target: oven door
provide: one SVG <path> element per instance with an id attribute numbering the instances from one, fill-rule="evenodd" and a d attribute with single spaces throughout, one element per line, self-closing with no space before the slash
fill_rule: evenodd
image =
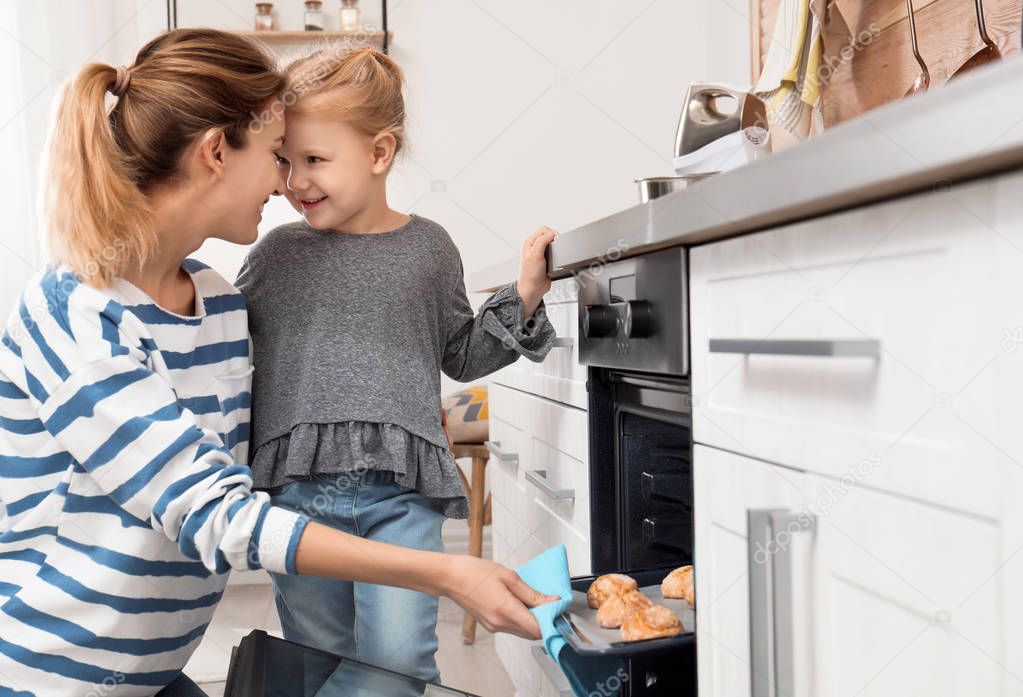
<path id="1" fill-rule="evenodd" d="M 595 573 L 624 569 L 630 572 L 693 563 L 693 519 L 691 401 L 688 381 L 684 379 L 591 368 L 590 381 L 591 499 L 592 560 Z"/>

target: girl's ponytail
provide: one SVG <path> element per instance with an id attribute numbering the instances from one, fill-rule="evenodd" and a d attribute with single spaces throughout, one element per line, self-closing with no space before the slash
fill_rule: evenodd
<path id="1" fill-rule="evenodd" d="M 44 218 L 49 249 L 53 258 L 69 265 L 84 281 L 103 287 L 133 264 L 138 265 L 150 256 L 156 241 L 148 202 L 133 178 L 128 162 L 116 138 L 106 104 L 108 93 L 117 80 L 117 69 L 95 62 L 82 69 L 62 91 L 49 141 L 44 184 Z"/>

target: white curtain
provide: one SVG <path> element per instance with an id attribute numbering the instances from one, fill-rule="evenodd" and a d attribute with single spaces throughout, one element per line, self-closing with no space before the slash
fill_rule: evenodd
<path id="1" fill-rule="evenodd" d="M 0 325 L 4 322 L 22 287 L 36 270 L 44 266 L 37 207 L 41 157 L 49 125 L 51 107 L 61 84 L 84 64 L 97 61 L 118 65 L 130 62 L 141 44 L 166 27 L 166 0 L 4 0 L 0 5 L 0 62 L 8 71 L 8 85 L 0 102 L 0 145 L 6 161 L 0 168 L 0 206 L 5 218 L 0 227 Z"/>

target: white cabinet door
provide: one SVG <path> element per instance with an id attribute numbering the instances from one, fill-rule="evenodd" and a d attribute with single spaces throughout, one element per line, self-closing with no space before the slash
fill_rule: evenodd
<path id="1" fill-rule="evenodd" d="M 698 679 L 700 694 L 705 697 L 749 697 L 751 684 L 749 599 L 750 561 L 747 520 L 750 509 L 795 509 L 802 499 L 804 486 L 801 472 L 764 463 L 720 450 L 698 445 L 694 449 L 695 539 L 694 565 L 696 594 Z"/>
<path id="2" fill-rule="evenodd" d="M 982 516 L 1018 508 L 1018 497 L 1005 497 L 1003 483 L 1014 476 L 1023 452 L 1010 450 L 1023 403 L 1017 396 L 1012 412 L 999 411 L 1003 392 L 1021 393 L 1009 370 L 1023 352 L 1014 350 L 1023 342 L 1023 196 L 1023 174 L 1015 173 L 786 226 L 778 229 L 694 248 L 690 255 L 694 418 L 695 441 L 748 454 L 756 458 L 839 478 L 873 452 L 885 462 L 871 473 L 868 485 Z"/>
<path id="3" fill-rule="evenodd" d="M 1004 613 L 999 600 L 1007 591 L 1000 576 L 999 531 L 994 521 L 964 515 L 840 481 L 807 474 L 807 502 L 817 521 L 810 554 L 813 590 L 810 597 L 797 599 L 797 604 L 812 603 L 814 621 L 808 641 L 814 648 L 812 695 L 823 697 L 890 697 L 894 695 L 927 695 L 942 696 L 1019 694 L 1021 683 L 1002 667 L 1008 665 L 1003 633 L 1007 624 L 1020 622 Z"/>

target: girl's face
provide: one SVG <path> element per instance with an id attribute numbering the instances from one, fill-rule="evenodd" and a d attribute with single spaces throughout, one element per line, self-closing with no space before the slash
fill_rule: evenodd
<path id="1" fill-rule="evenodd" d="M 288 200 L 313 228 L 344 230 L 345 223 L 361 212 L 378 193 L 389 163 L 382 163 L 374 146 L 374 138 L 360 132 L 350 125 L 320 116 L 289 111 L 286 120 L 286 135 L 284 144 L 277 152 L 281 180 Z"/>

